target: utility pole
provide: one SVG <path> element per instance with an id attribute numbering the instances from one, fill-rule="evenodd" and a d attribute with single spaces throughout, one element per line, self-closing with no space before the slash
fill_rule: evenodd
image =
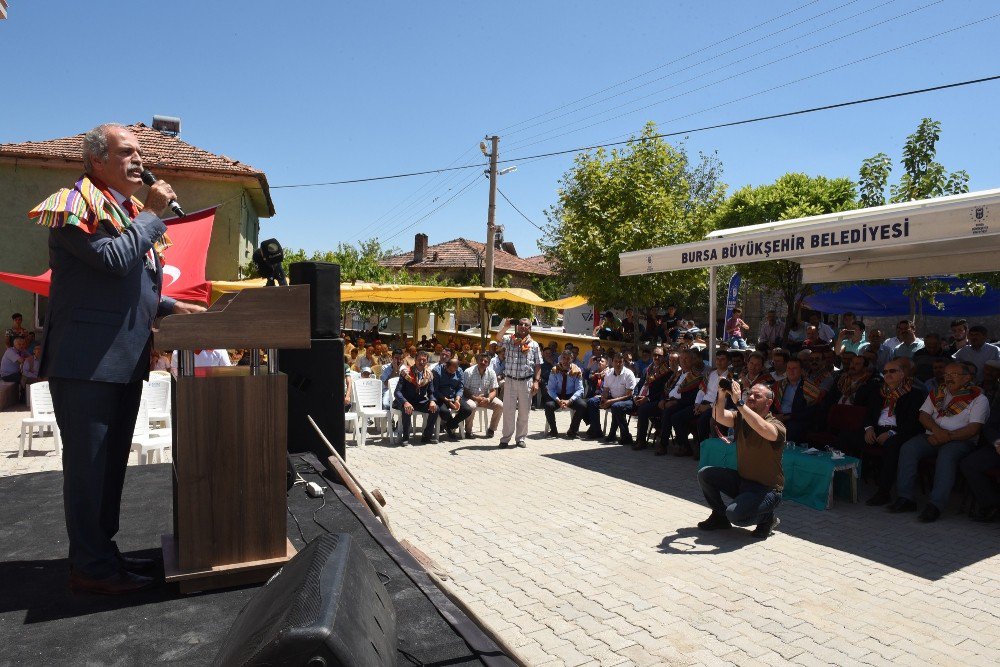
<path id="1" fill-rule="evenodd" d="M 498 174 L 497 169 L 499 136 L 494 136 L 485 137 L 491 141 L 489 178 L 490 182 L 488 216 L 485 255 L 485 264 L 484 287 L 494 287 L 494 252 L 496 228 L 495 223 L 495 206 Z"/>
<path id="2" fill-rule="evenodd" d="M 494 252 L 496 228 L 495 223 L 495 205 L 498 174 L 497 169 L 499 136 L 494 135 L 485 137 L 491 141 L 491 150 L 487 155 L 485 142 L 480 144 L 482 152 L 490 158 L 489 178 L 490 182 L 487 230 L 484 265 L 484 275 L 483 279 L 484 287 L 490 288 L 494 287 Z M 486 351 L 486 342 L 490 332 L 490 317 L 486 307 L 486 299 L 481 295 L 480 301 L 481 329 L 481 342 L 483 351 Z"/>

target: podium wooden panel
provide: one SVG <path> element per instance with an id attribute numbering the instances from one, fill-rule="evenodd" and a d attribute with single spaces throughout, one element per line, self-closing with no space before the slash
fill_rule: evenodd
<path id="1" fill-rule="evenodd" d="M 264 581 L 296 552 L 287 539 L 286 500 L 287 408 L 287 375 L 264 370 L 252 375 L 249 368 L 245 374 L 178 376 L 173 384 L 173 536 L 163 536 L 164 564 L 167 582 L 177 582 L 184 593 Z M 165 317 L 154 341 L 157 349 L 185 349 L 310 347 L 308 286 L 251 289 L 221 299 L 204 313 Z"/>

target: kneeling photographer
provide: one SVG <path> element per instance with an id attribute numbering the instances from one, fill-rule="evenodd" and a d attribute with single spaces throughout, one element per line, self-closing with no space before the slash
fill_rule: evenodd
<path id="1" fill-rule="evenodd" d="M 784 478 L 782 468 L 782 456 L 786 438 L 785 427 L 770 411 L 774 396 L 770 388 L 762 384 L 753 385 L 744 397 L 739 383 L 722 377 L 719 382 L 719 389 L 713 409 L 713 417 L 721 426 L 734 428 L 736 436 L 737 470 L 716 466 L 707 466 L 698 470 L 699 481 L 707 501 L 712 510 L 711 516 L 697 525 L 702 530 L 729 529 L 732 525 L 747 526 L 756 524 L 753 535 L 760 538 L 767 538 L 780 522 L 774 515 L 774 510 L 781 501 Z M 727 397 L 731 397 L 736 407 L 733 411 L 725 408 Z M 728 505 L 722 500 L 722 493 L 733 499 Z"/>

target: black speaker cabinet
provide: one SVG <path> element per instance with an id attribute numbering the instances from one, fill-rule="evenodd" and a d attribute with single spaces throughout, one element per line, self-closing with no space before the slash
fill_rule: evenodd
<path id="1" fill-rule="evenodd" d="M 396 664 L 397 635 L 395 610 L 387 592 L 367 558 L 348 534 L 327 534 L 316 538 L 281 569 L 243 608 L 232 626 L 214 663 L 225 667 L 277 665 L 321 667 L 371 667 Z"/>
<path id="2" fill-rule="evenodd" d="M 288 376 L 287 428 L 289 452 L 312 451 L 322 460 L 331 455 L 328 450 L 308 422 L 307 415 L 311 416 L 340 455 L 346 458 L 344 420 L 344 343 L 342 339 L 312 339 L 312 348 L 280 350 L 278 355 L 280 371 Z"/>
<path id="3" fill-rule="evenodd" d="M 341 332 L 340 283 L 340 266 L 334 263 L 320 262 L 298 262 L 290 265 L 289 272 L 290 284 L 310 284 L 310 324 L 312 338 L 325 338 L 330 339 L 339 337 Z"/>

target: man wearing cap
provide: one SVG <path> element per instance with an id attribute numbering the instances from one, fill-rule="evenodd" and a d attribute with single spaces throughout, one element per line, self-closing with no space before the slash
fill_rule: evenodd
<path id="1" fill-rule="evenodd" d="M 539 388 L 542 359 L 538 343 L 530 338 L 531 322 L 526 318 L 521 318 L 516 325 L 514 334 L 506 334 L 511 324 L 510 318 L 506 318 L 495 336 L 504 351 L 505 377 L 505 391 L 503 401 L 503 430 L 499 447 L 504 448 L 508 447 L 513 436 L 518 447 L 526 447 L 526 438 L 532 398 Z"/>

